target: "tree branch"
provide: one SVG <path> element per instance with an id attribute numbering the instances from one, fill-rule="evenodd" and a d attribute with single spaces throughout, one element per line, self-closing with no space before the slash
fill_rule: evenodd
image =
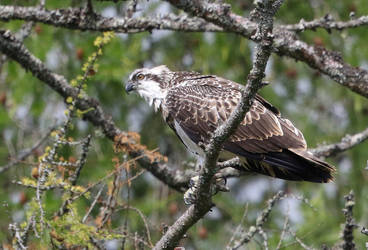
<path id="1" fill-rule="evenodd" d="M 53 129 L 52 127 L 38 142 L 36 142 L 31 148 L 24 150 L 14 159 L 12 159 L 5 165 L 0 167 L 0 173 L 4 173 L 3 172 L 8 170 L 8 169 L 24 160 L 29 156 L 39 147 L 43 144 L 49 136 Z"/>
<path id="2" fill-rule="evenodd" d="M 320 146 L 314 149 L 310 149 L 311 153 L 317 157 L 330 157 L 347 150 L 361 143 L 367 139 L 368 139 L 368 128 L 367 128 L 361 132 L 358 133 L 353 135 L 347 135 L 343 137 L 341 141 L 333 144 Z"/>
<path id="3" fill-rule="evenodd" d="M 256 225 L 249 228 L 249 230 L 241 235 L 240 239 L 235 242 L 234 241 L 234 246 L 227 246 L 227 249 L 235 250 L 247 243 L 250 242 L 255 235 L 256 233 L 260 233 L 263 229 L 264 223 L 267 221 L 270 214 L 275 204 L 286 196 L 283 192 L 279 191 L 276 195 L 267 201 L 267 206 L 257 218 L 256 221 Z"/>
<path id="4" fill-rule="evenodd" d="M 257 28 L 257 23 L 247 18 L 235 14 L 230 10 L 230 5 L 214 3 L 208 3 L 204 1 L 176 0 L 166 0 L 175 6 L 197 17 L 190 18 L 184 15 L 177 16 L 172 14 L 162 17 L 142 18 L 107 18 L 95 13 L 88 12 L 84 9 L 77 8 L 73 8 L 54 10 L 48 10 L 32 7 L 8 6 L 0 6 L 0 20 L 6 21 L 11 20 L 30 20 L 66 28 L 73 29 L 99 31 L 111 31 L 127 33 L 134 33 L 147 31 L 151 31 L 155 29 L 172 30 L 190 32 L 201 32 L 205 31 L 218 32 L 231 32 L 252 40 Z M 353 67 L 343 61 L 340 54 L 336 52 L 328 50 L 322 47 L 312 46 L 298 39 L 295 33 L 286 29 L 284 25 L 275 28 L 273 32 L 275 36 L 273 52 L 281 56 L 287 56 L 303 62 L 315 69 L 328 76 L 335 81 L 357 93 L 368 98 L 368 71 L 358 67 Z M 361 24 L 366 22 L 364 16 L 360 20 Z M 335 27 L 340 27 L 336 23 Z"/>
<path id="5" fill-rule="evenodd" d="M 163 16 L 146 18 L 146 17 L 133 18 L 125 17 L 121 18 L 109 17 L 103 17 L 102 15 L 79 8 L 74 8 L 51 10 L 47 10 L 34 7 L 10 6 L 0 6 L 0 21 L 18 20 L 33 21 L 60 27 L 71 29 L 97 31 L 110 31 L 126 33 L 135 33 L 147 31 L 151 31 L 155 29 L 172 30 L 193 32 L 206 31 L 216 32 L 224 30 L 215 25 L 207 22 L 200 18 L 190 18 L 186 15 L 177 15 L 171 14 Z"/>
<path id="6" fill-rule="evenodd" d="M 84 114 L 83 118 L 87 120 L 97 127 L 100 127 L 107 138 L 113 141 L 116 135 L 124 133 L 115 125 L 110 116 L 106 115 L 96 100 L 87 97 L 83 99 L 77 98 L 77 89 L 70 86 L 64 76 L 56 74 L 49 70 L 40 60 L 30 53 L 28 49 L 8 31 L 0 30 L 0 51 L 21 65 L 26 70 L 30 71 L 33 75 L 53 89 L 65 99 L 70 96 L 77 101 L 76 105 L 79 110 L 88 110 L 92 108 L 94 109 Z M 146 157 L 141 157 L 138 161 L 142 167 L 150 171 L 153 175 L 173 189 L 183 192 L 188 187 L 188 180 L 184 181 L 182 177 L 184 174 L 174 170 L 173 168 L 165 164 L 160 164 L 157 162 L 151 163 L 151 160 Z M 137 151 L 130 152 L 131 157 L 136 157 L 142 155 L 142 152 Z M 138 143 L 131 139 L 131 143 Z"/>
<path id="7" fill-rule="evenodd" d="M 290 31 L 301 32 L 305 31 L 306 30 L 311 30 L 315 31 L 317 28 L 321 28 L 325 29 L 330 32 L 332 29 L 341 30 L 349 28 L 354 28 L 368 25 L 368 16 L 362 16 L 358 18 L 349 20 L 347 21 L 334 21 L 331 15 L 326 15 L 324 17 L 310 21 L 306 21 L 302 18 L 299 23 L 295 24 L 283 25 L 281 27 Z"/>
<path id="8" fill-rule="evenodd" d="M 354 221 L 353 216 L 353 210 L 355 203 L 353 190 L 348 195 L 344 196 L 345 202 L 345 207 L 343 210 L 345 217 L 346 221 L 345 222 L 343 231 L 342 236 L 343 241 L 342 244 L 342 249 L 350 249 L 356 249 L 355 247 L 353 231 L 357 228 L 357 226 Z"/>
<path id="9" fill-rule="evenodd" d="M 233 134 L 241 122 L 251 106 L 254 98 L 257 92 L 262 86 L 262 82 L 266 65 L 272 49 L 272 45 L 273 37 L 272 33 L 273 27 L 273 16 L 281 5 L 282 1 L 266 1 L 259 1 L 252 15 L 259 20 L 259 26 L 256 35 L 260 42 L 256 48 L 256 57 L 251 71 L 248 77 L 246 86 L 242 91 L 242 97 L 235 110 L 226 122 L 216 129 L 209 143 L 206 147 L 205 154 L 205 160 L 200 172 L 198 189 L 196 191 L 196 200 L 194 204 L 190 206 L 182 216 L 170 227 L 163 237 L 159 240 L 154 249 L 172 249 L 176 246 L 186 231 L 207 213 L 213 205 L 212 200 L 211 183 L 217 169 L 216 165 L 219 154 L 222 148 L 222 144 Z M 200 1 L 179 1 L 188 3 L 184 8 L 191 8 L 202 7 Z M 210 5 L 206 3 L 203 5 Z"/>
<path id="10" fill-rule="evenodd" d="M 328 50 L 322 47 L 311 46 L 304 42 L 297 39 L 295 33 L 286 30 L 282 27 L 276 27 L 273 33 L 275 35 L 273 51 L 281 56 L 287 56 L 306 63 L 311 67 L 318 70 L 340 84 L 363 96 L 368 97 L 368 71 L 357 67 L 353 67 L 343 62 L 340 54 L 336 52 Z M 195 16 L 200 17 L 221 27 L 227 32 L 231 32 L 239 34 L 249 39 L 255 40 L 252 35 L 256 32 L 256 23 L 248 19 L 235 14 L 230 9 L 230 5 L 214 3 L 204 3 L 200 1 L 180 0 L 182 1 L 172 0 L 166 0 L 175 6 Z"/>
<path id="11" fill-rule="evenodd" d="M 358 67 L 354 67 L 344 62 L 340 53 L 335 51 L 332 51 L 320 46 L 311 46 L 304 42 L 297 39 L 294 33 L 281 28 L 278 28 L 275 34 L 274 44 L 275 44 L 274 52 L 281 56 L 288 56 L 297 60 L 299 60 L 305 63 L 311 67 L 328 76 L 335 81 L 343 86 L 348 88 L 354 92 L 368 98 L 368 71 Z"/>

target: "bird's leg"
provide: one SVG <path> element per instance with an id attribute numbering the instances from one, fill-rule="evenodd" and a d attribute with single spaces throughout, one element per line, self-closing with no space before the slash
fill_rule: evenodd
<path id="1" fill-rule="evenodd" d="M 197 198 L 197 193 L 198 187 L 201 181 L 201 177 L 198 175 L 193 177 L 192 177 L 189 182 L 189 189 L 185 192 L 184 196 L 184 200 L 185 204 L 189 205 L 194 204 Z M 230 190 L 229 189 L 226 185 L 226 178 L 225 178 L 219 174 L 215 174 L 212 181 L 211 188 L 211 195 L 215 195 L 219 192 L 227 192 Z M 201 163 L 196 165 L 201 167 Z"/>
<path id="2" fill-rule="evenodd" d="M 197 198 L 197 193 L 199 185 L 201 181 L 201 177 L 199 175 L 192 177 L 189 182 L 189 188 L 184 194 L 184 200 L 185 204 L 189 205 L 194 204 Z M 215 195 L 219 192 L 229 192 L 229 188 L 226 185 L 226 180 L 223 176 L 215 175 L 212 181 L 211 188 L 211 195 Z"/>
<path id="3" fill-rule="evenodd" d="M 200 176 L 198 175 L 193 177 L 192 177 L 189 182 L 189 188 L 184 194 L 184 200 L 185 204 L 189 205 L 194 204 L 195 200 L 196 202 L 197 195 L 197 191 L 200 181 Z"/>
<path id="4" fill-rule="evenodd" d="M 213 191 L 213 195 L 219 192 L 229 192 L 230 190 L 228 186 L 227 188 L 227 179 L 219 174 L 215 174 L 214 179 L 214 185 L 212 185 Z"/>
<path id="5" fill-rule="evenodd" d="M 190 205 L 195 203 L 197 196 L 197 191 L 200 181 L 200 177 L 201 176 L 197 175 L 193 177 L 192 177 L 189 182 L 189 188 L 184 194 L 184 200 L 185 204 Z M 201 169 L 204 162 L 204 158 L 201 155 L 197 154 L 197 160 L 195 166 L 195 172 L 199 173 Z"/>

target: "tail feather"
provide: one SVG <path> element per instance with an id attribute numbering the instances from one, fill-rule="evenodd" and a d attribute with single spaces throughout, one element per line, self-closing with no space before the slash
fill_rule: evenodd
<path id="1" fill-rule="evenodd" d="M 289 149 L 285 149 L 280 152 L 271 152 L 260 154 L 250 153 L 237 147 L 236 154 L 243 156 L 244 158 L 242 159 L 244 168 L 248 171 L 254 172 L 286 180 L 301 181 L 306 181 L 320 183 L 324 183 L 333 181 L 333 173 L 336 169 L 331 165 L 318 159 L 307 151 Z"/>

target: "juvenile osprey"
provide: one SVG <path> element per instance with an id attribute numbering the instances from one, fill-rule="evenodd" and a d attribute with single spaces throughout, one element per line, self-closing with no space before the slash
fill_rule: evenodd
<path id="1" fill-rule="evenodd" d="M 204 157 L 204 147 L 209 141 L 214 130 L 228 119 L 241 97 L 241 85 L 214 75 L 202 75 L 196 72 L 173 72 L 163 65 L 149 69 L 145 68 L 135 70 L 130 76 L 125 88 L 127 92 L 136 91 L 157 111 L 161 111 L 163 118 L 190 151 L 200 157 Z M 334 167 L 318 159 L 308 152 L 306 142 L 301 132 L 287 119 L 281 117 L 278 109 L 257 94 L 252 106 L 235 132 L 224 144 L 220 159 L 225 160 L 237 156 L 241 159 L 244 170 L 287 180 L 318 182 L 328 182 L 333 179 L 332 174 Z"/>

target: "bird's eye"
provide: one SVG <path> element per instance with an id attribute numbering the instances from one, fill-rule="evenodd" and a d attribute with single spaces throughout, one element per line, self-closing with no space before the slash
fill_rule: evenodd
<path id="1" fill-rule="evenodd" d="M 138 80 L 143 80 L 144 79 L 144 75 L 142 74 L 138 74 L 137 77 Z"/>

